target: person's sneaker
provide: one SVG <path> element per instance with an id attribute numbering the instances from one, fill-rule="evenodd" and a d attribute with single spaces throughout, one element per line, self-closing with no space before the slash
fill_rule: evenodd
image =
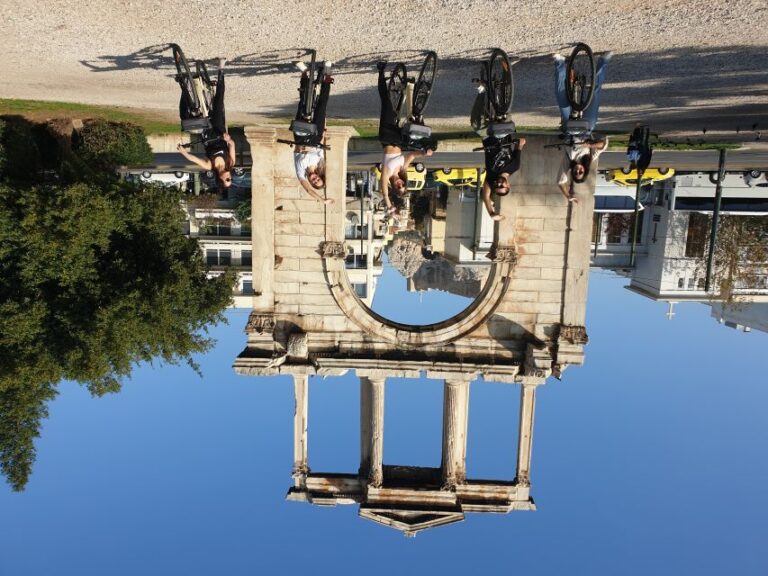
<path id="1" fill-rule="evenodd" d="M 612 51 L 608 51 L 601 55 L 602 60 L 606 63 L 610 61 L 613 57 L 613 55 L 614 55 Z"/>
<path id="2" fill-rule="evenodd" d="M 332 61 L 326 60 L 324 63 L 325 72 L 327 76 L 330 76 L 330 71 L 332 67 L 333 63 Z"/>
<path id="3" fill-rule="evenodd" d="M 218 60 L 218 69 L 221 70 L 225 67 L 227 59 L 224 57 L 219 57 Z"/>
<path id="4" fill-rule="evenodd" d="M 551 55 L 552 59 L 557 63 L 558 62 L 563 62 L 565 61 L 565 57 L 558 53 L 554 53 L 552 54 Z"/>
<path id="5" fill-rule="evenodd" d="M 385 69 L 387 65 L 387 62 L 385 61 L 379 61 L 378 63 L 377 61 L 376 67 L 378 71 L 381 71 Z"/>
<path id="6" fill-rule="evenodd" d="M 486 89 L 485 85 L 482 84 L 478 84 L 476 88 L 478 94 L 481 94 L 485 92 L 486 90 Z"/>
<path id="7" fill-rule="evenodd" d="M 332 84 L 335 82 L 334 81 L 333 77 L 329 74 L 325 74 L 323 81 L 323 83 L 328 84 Z"/>
<path id="8" fill-rule="evenodd" d="M 304 73 L 307 71 L 307 67 L 305 63 L 300 61 L 298 62 L 294 62 L 294 66 L 302 73 Z"/>

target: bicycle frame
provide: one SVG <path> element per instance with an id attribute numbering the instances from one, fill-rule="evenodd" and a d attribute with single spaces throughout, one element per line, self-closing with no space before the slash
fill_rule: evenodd
<path id="1" fill-rule="evenodd" d="M 199 103 L 199 112 L 202 117 L 206 117 L 210 114 L 210 110 L 205 95 L 206 88 L 202 79 L 197 75 L 193 75 L 192 84 L 195 91 L 197 95 Z"/>

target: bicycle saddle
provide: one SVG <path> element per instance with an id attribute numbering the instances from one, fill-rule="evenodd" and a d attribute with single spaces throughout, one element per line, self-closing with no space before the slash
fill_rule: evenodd
<path id="1" fill-rule="evenodd" d="M 584 120 L 568 120 L 566 127 L 566 133 L 573 135 L 577 135 L 586 133 L 590 132 L 590 126 L 588 121 Z"/>
<path id="2" fill-rule="evenodd" d="M 430 127 L 418 124 L 406 123 L 401 130 L 402 135 L 405 139 L 414 140 L 422 139 L 431 137 L 432 133 L 432 129 Z"/>
<path id="3" fill-rule="evenodd" d="M 515 133 L 516 129 L 514 122 L 510 122 L 506 123 L 494 123 L 490 124 L 487 131 L 489 136 L 493 136 L 497 138 L 502 138 L 514 133 Z"/>
<path id="4" fill-rule="evenodd" d="M 201 133 L 211 128 L 211 124 L 207 116 L 202 118 L 198 118 L 184 119 L 181 122 L 181 127 L 183 132 L 196 133 Z"/>
<path id="5" fill-rule="evenodd" d="M 290 126 L 290 130 L 298 137 L 303 137 L 314 136 L 318 134 L 317 126 L 314 124 L 309 122 L 297 120 L 293 120 Z"/>

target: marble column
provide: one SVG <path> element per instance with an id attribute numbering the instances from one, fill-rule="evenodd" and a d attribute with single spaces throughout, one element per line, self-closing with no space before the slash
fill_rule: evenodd
<path id="1" fill-rule="evenodd" d="M 276 138 L 276 131 L 274 127 L 249 126 L 244 131 L 250 148 L 253 166 L 259 166 L 258 170 L 252 170 L 252 187 L 251 196 L 252 216 L 251 220 L 252 238 L 252 254 L 253 310 L 260 313 L 274 311 L 274 267 L 275 263 L 274 230 L 275 194 L 274 173 Z"/>
<path id="2" fill-rule="evenodd" d="M 310 470 L 308 464 L 307 426 L 308 408 L 308 375 L 294 375 L 295 410 L 294 419 L 294 457 L 293 474 L 297 487 L 301 486 L 304 482 Z"/>
<path id="3" fill-rule="evenodd" d="M 373 487 L 381 487 L 383 480 L 383 450 L 384 428 L 384 406 L 385 378 L 376 378 L 360 377 L 361 391 L 360 430 L 361 435 L 360 442 L 361 446 L 360 475 L 366 478 L 369 485 Z"/>
<path id="4" fill-rule="evenodd" d="M 443 412 L 442 469 L 442 476 L 443 486 L 448 489 L 452 489 L 458 484 L 464 483 L 466 479 L 466 454 L 468 419 L 469 381 L 465 380 L 445 380 L 444 385 Z"/>
<path id="5" fill-rule="evenodd" d="M 517 466 L 516 483 L 521 486 L 530 486 L 530 472 L 532 449 L 532 441 L 534 421 L 536 385 L 522 385 L 521 390 Z"/>

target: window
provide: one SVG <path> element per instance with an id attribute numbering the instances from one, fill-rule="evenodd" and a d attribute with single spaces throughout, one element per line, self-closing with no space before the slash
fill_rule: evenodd
<path id="1" fill-rule="evenodd" d="M 679 277 L 678 280 L 678 289 L 683 289 L 685 284 L 685 279 L 681 277 Z"/>
<path id="2" fill-rule="evenodd" d="M 227 266 L 231 265 L 231 257 L 232 255 L 231 250 L 226 250 L 208 249 L 206 252 L 206 261 L 209 266 Z"/>
<path id="3" fill-rule="evenodd" d="M 253 284 L 252 280 L 244 280 L 243 282 L 242 293 L 245 295 L 249 295 L 253 294 Z"/>
<path id="4" fill-rule="evenodd" d="M 358 297 L 362 298 L 366 298 L 367 294 L 367 285 L 364 283 L 360 283 L 358 284 L 353 284 L 353 287 Z"/>
<path id="5" fill-rule="evenodd" d="M 367 238 L 368 232 L 368 226 L 366 225 L 361 226 L 357 224 L 347 222 L 345 229 L 345 239 L 354 239 Z"/>
<path id="6" fill-rule="evenodd" d="M 691 291 L 694 287 L 695 278 L 689 278 L 687 288 Z"/>
<path id="7" fill-rule="evenodd" d="M 226 221 L 219 220 L 215 220 L 206 224 L 205 229 L 205 234 L 209 236 L 227 236 L 231 235 L 231 227 L 230 222 Z"/>
<path id="8" fill-rule="evenodd" d="M 243 237 L 250 237 L 251 235 L 251 228 L 250 224 L 242 224 L 240 230 L 240 236 Z"/>
<path id="9" fill-rule="evenodd" d="M 349 254 L 346 258 L 345 262 L 346 268 L 365 268 L 367 264 L 367 255 L 363 254 L 364 255 Z"/>
<path id="10" fill-rule="evenodd" d="M 643 223 L 644 217 L 644 213 L 640 213 L 637 220 L 638 224 L 637 229 L 636 241 L 638 244 L 642 244 Z M 629 232 L 629 242 L 632 242 L 634 226 L 634 214 L 630 215 Z"/>
<path id="11" fill-rule="evenodd" d="M 241 254 L 241 265 L 244 266 L 251 266 L 252 264 L 252 251 L 248 250 L 244 250 Z"/>
<path id="12" fill-rule="evenodd" d="M 592 241 L 595 245 L 600 243 L 602 228 L 602 213 L 594 213 L 593 217 L 592 236 Z"/>
<path id="13" fill-rule="evenodd" d="M 706 241 L 708 234 L 709 216 L 702 214 L 693 212 L 689 214 L 689 218 L 686 242 L 685 253 L 685 257 L 702 257 L 704 253 Z"/>

